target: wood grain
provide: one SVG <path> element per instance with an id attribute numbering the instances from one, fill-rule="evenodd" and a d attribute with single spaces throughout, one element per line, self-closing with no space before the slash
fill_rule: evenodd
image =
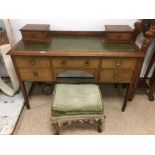
<path id="1" fill-rule="evenodd" d="M 54 58 L 52 59 L 53 67 L 60 68 L 75 67 L 82 68 L 80 67 L 85 68 L 98 68 L 99 64 L 99 59 L 95 58 L 85 57 L 87 58 L 75 58 L 65 57 L 61 57 L 59 58 Z"/>
<path id="2" fill-rule="evenodd" d="M 118 70 L 112 69 L 103 69 L 105 70 L 101 70 L 100 77 L 100 82 L 109 83 L 130 83 L 132 75 L 133 75 L 133 71 L 128 69 L 129 70 L 125 69 L 116 69 Z"/>
<path id="3" fill-rule="evenodd" d="M 50 70 L 50 69 L 43 68 L 41 69 L 20 69 L 19 72 L 20 72 L 21 78 L 23 81 L 50 81 L 54 80 L 52 78 L 52 74 Z"/>
<path id="4" fill-rule="evenodd" d="M 125 68 L 134 69 L 136 64 L 136 58 L 103 58 L 102 61 L 102 68 Z"/>
<path id="5" fill-rule="evenodd" d="M 32 56 L 26 57 L 19 56 L 15 57 L 15 58 L 18 68 L 50 68 L 50 59 L 47 57 L 30 57 Z"/>

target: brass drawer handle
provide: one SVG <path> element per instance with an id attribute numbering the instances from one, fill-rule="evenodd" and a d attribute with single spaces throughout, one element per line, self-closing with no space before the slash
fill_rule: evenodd
<path id="1" fill-rule="evenodd" d="M 118 79 L 118 73 L 114 73 L 113 77 L 114 79 Z"/>
<path id="2" fill-rule="evenodd" d="M 33 76 L 36 77 L 38 77 L 39 76 L 37 72 L 33 72 Z"/>
<path id="3" fill-rule="evenodd" d="M 35 60 L 31 60 L 29 61 L 31 65 L 35 65 Z"/>
<path id="4" fill-rule="evenodd" d="M 90 64 L 90 63 L 87 59 L 85 62 L 85 66 L 87 66 L 87 68 Z"/>
<path id="5" fill-rule="evenodd" d="M 121 60 L 117 60 L 116 62 L 116 66 L 119 67 L 121 64 Z"/>
<path id="6" fill-rule="evenodd" d="M 62 66 L 65 66 L 67 62 L 66 60 L 62 60 L 61 63 Z"/>

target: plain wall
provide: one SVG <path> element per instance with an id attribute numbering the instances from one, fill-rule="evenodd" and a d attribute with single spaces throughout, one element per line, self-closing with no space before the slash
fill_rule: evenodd
<path id="1" fill-rule="evenodd" d="M 109 20 L 53 20 L 45 19 L 41 20 L 37 19 L 38 20 L 28 19 L 10 19 L 10 23 L 12 27 L 13 33 L 15 38 L 15 42 L 19 41 L 21 38 L 21 34 L 19 30 L 20 29 L 26 24 L 50 24 L 50 29 L 53 30 L 59 30 L 63 31 L 67 30 L 74 31 L 103 31 L 104 29 L 104 25 L 116 24 L 116 25 L 120 24 L 121 25 L 130 25 L 133 29 L 134 23 L 134 22 L 138 21 L 134 19 L 120 20 L 115 20 L 117 19 L 111 20 L 113 19 Z"/>
<path id="2" fill-rule="evenodd" d="M 11 25 L 14 37 L 15 43 L 17 43 L 21 38 L 21 34 L 19 30 L 20 29 L 26 24 L 50 24 L 50 29 L 53 30 L 59 30 L 63 31 L 67 30 L 72 31 L 101 31 L 105 30 L 104 25 L 130 25 L 133 29 L 134 25 L 134 23 L 138 20 L 134 19 L 116 19 L 104 20 L 106 19 L 100 20 L 59 20 L 39 19 L 35 20 L 31 19 L 11 19 L 9 20 Z M 155 41 L 154 41 L 152 45 L 151 45 L 147 54 L 143 65 L 142 70 L 140 77 L 144 77 L 145 72 L 147 67 L 149 63 L 150 57 L 153 53 Z M 152 73 L 148 76 L 150 77 Z"/>

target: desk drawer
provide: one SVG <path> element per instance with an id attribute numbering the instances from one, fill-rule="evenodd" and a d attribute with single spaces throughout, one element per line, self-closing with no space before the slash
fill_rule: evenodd
<path id="1" fill-rule="evenodd" d="M 113 32 L 108 32 L 107 35 L 107 40 L 110 41 L 131 41 L 132 39 L 132 33 L 128 33 L 126 32 L 127 33 L 122 32 L 124 33 L 119 32 L 115 32 L 111 33 Z"/>
<path id="2" fill-rule="evenodd" d="M 22 80 L 29 81 L 51 81 L 52 79 L 51 73 L 50 69 L 21 69 L 19 70 Z"/>
<path id="3" fill-rule="evenodd" d="M 104 58 L 106 59 L 102 59 L 102 68 L 110 68 L 108 69 L 113 68 L 125 68 L 134 69 L 136 64 L 136 59 L 132 58 Z"/>
<path id="4" fill-rule="evenodd" d="M 47 32 L 41 32 L 27 31 L 22 31 L 22 34 L 23 40 L 28 41 L 46 41 L 46 37 L 47 39 L 46 35 L 47 36 L 46 33 Z"/>
<path id="5" fill-rule="evenodd" d="M 117 83 L 130 83 L 133 73 L 133 72 L 132 70 L 122 69 L 116 70 L 108 69 L 104 69 L 106 70 L 102 70 L 100 76 L 100 81 L 102 82 Z"/>
<path id="6" fill-rule="evenodd" d="M 16 61 L 18 68 L 50 68 L 50 59 L 45 57 L 21 57 L 19 56 L 15 58 L 16 60 Z"/>
<path id="7" fill-rule="evenodd" d="M 75 67 L 82 68 L 98 68 L 99 62 L 99 60 L 95 58 L 69 58 L 63 57 L 61 58 L 54 58 L 52 59 L 53 67 L 58 68 L 65 68 L 72 67 L 73 69 L 73 67 L 77 68 Z"/>

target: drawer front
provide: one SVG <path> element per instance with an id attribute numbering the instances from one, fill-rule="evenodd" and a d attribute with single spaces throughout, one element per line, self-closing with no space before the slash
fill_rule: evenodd
<path id="1" fill-rule="evenodd" d="M 25 57 L 21 56 L 23 57 L 18 56 L 17 58 L 16 56 L 16 61 L 18 68 L 50 68 L 50 59 L 45 57 Z"/>
<path id="2" fill-rule="evenodd" d="M 132 33 L 107 33 L 107 39 L 113 41 L 128 41 L 132 40 Z"/>
<path id="3" fill-rule="evenodd" d="M 116 70 L 104 69 L 106 70 L 102 70 L 100 76 L 100 80 L 101 82 L 112 83 L 129 83 L 131 82 L 132 74 L 133 76 L 133 72 L 132 70 L 122 69 Z"/>
<path id="4" fill-rule="evenodd" d="M 19 70 L 22 80 L 27 81 L 50 81 L 52 80 L 52 76 L 50 75 L 52 75 L 50 69 L 21 69 Z"/>
<path id="5" fill-rule="evenodd" d="M 98 68 L 99 64 L 99 60 L 94 58 L 68 58 L 64 57 L 62 58 L 54 58 L 52 59 L 53 67 L 58 68 L 69 68 L 67 67 L 72 68 L 72 67 L 75 68 L 73 67 L 77 68 L 75 67 L 82 68 Z"/>
<path id="6" fill-rule="evenodd" d="M 102 68 L 110 68 L 108 69 L 113 68 L 125 68 L 134 69 L 136 64 L 136 59 L 132 58 L 104 58 L 106 59 L 102 59 Z"/>
<path id="7" fill-rule="evenodd" d="M 26 32 L 22 32 L 23 39 L 26 40 L 45 40 L 46 38 L 46 32 L 35 32 L 29 31 L 31 32 L 28 31 L 24 31 Z"/>

